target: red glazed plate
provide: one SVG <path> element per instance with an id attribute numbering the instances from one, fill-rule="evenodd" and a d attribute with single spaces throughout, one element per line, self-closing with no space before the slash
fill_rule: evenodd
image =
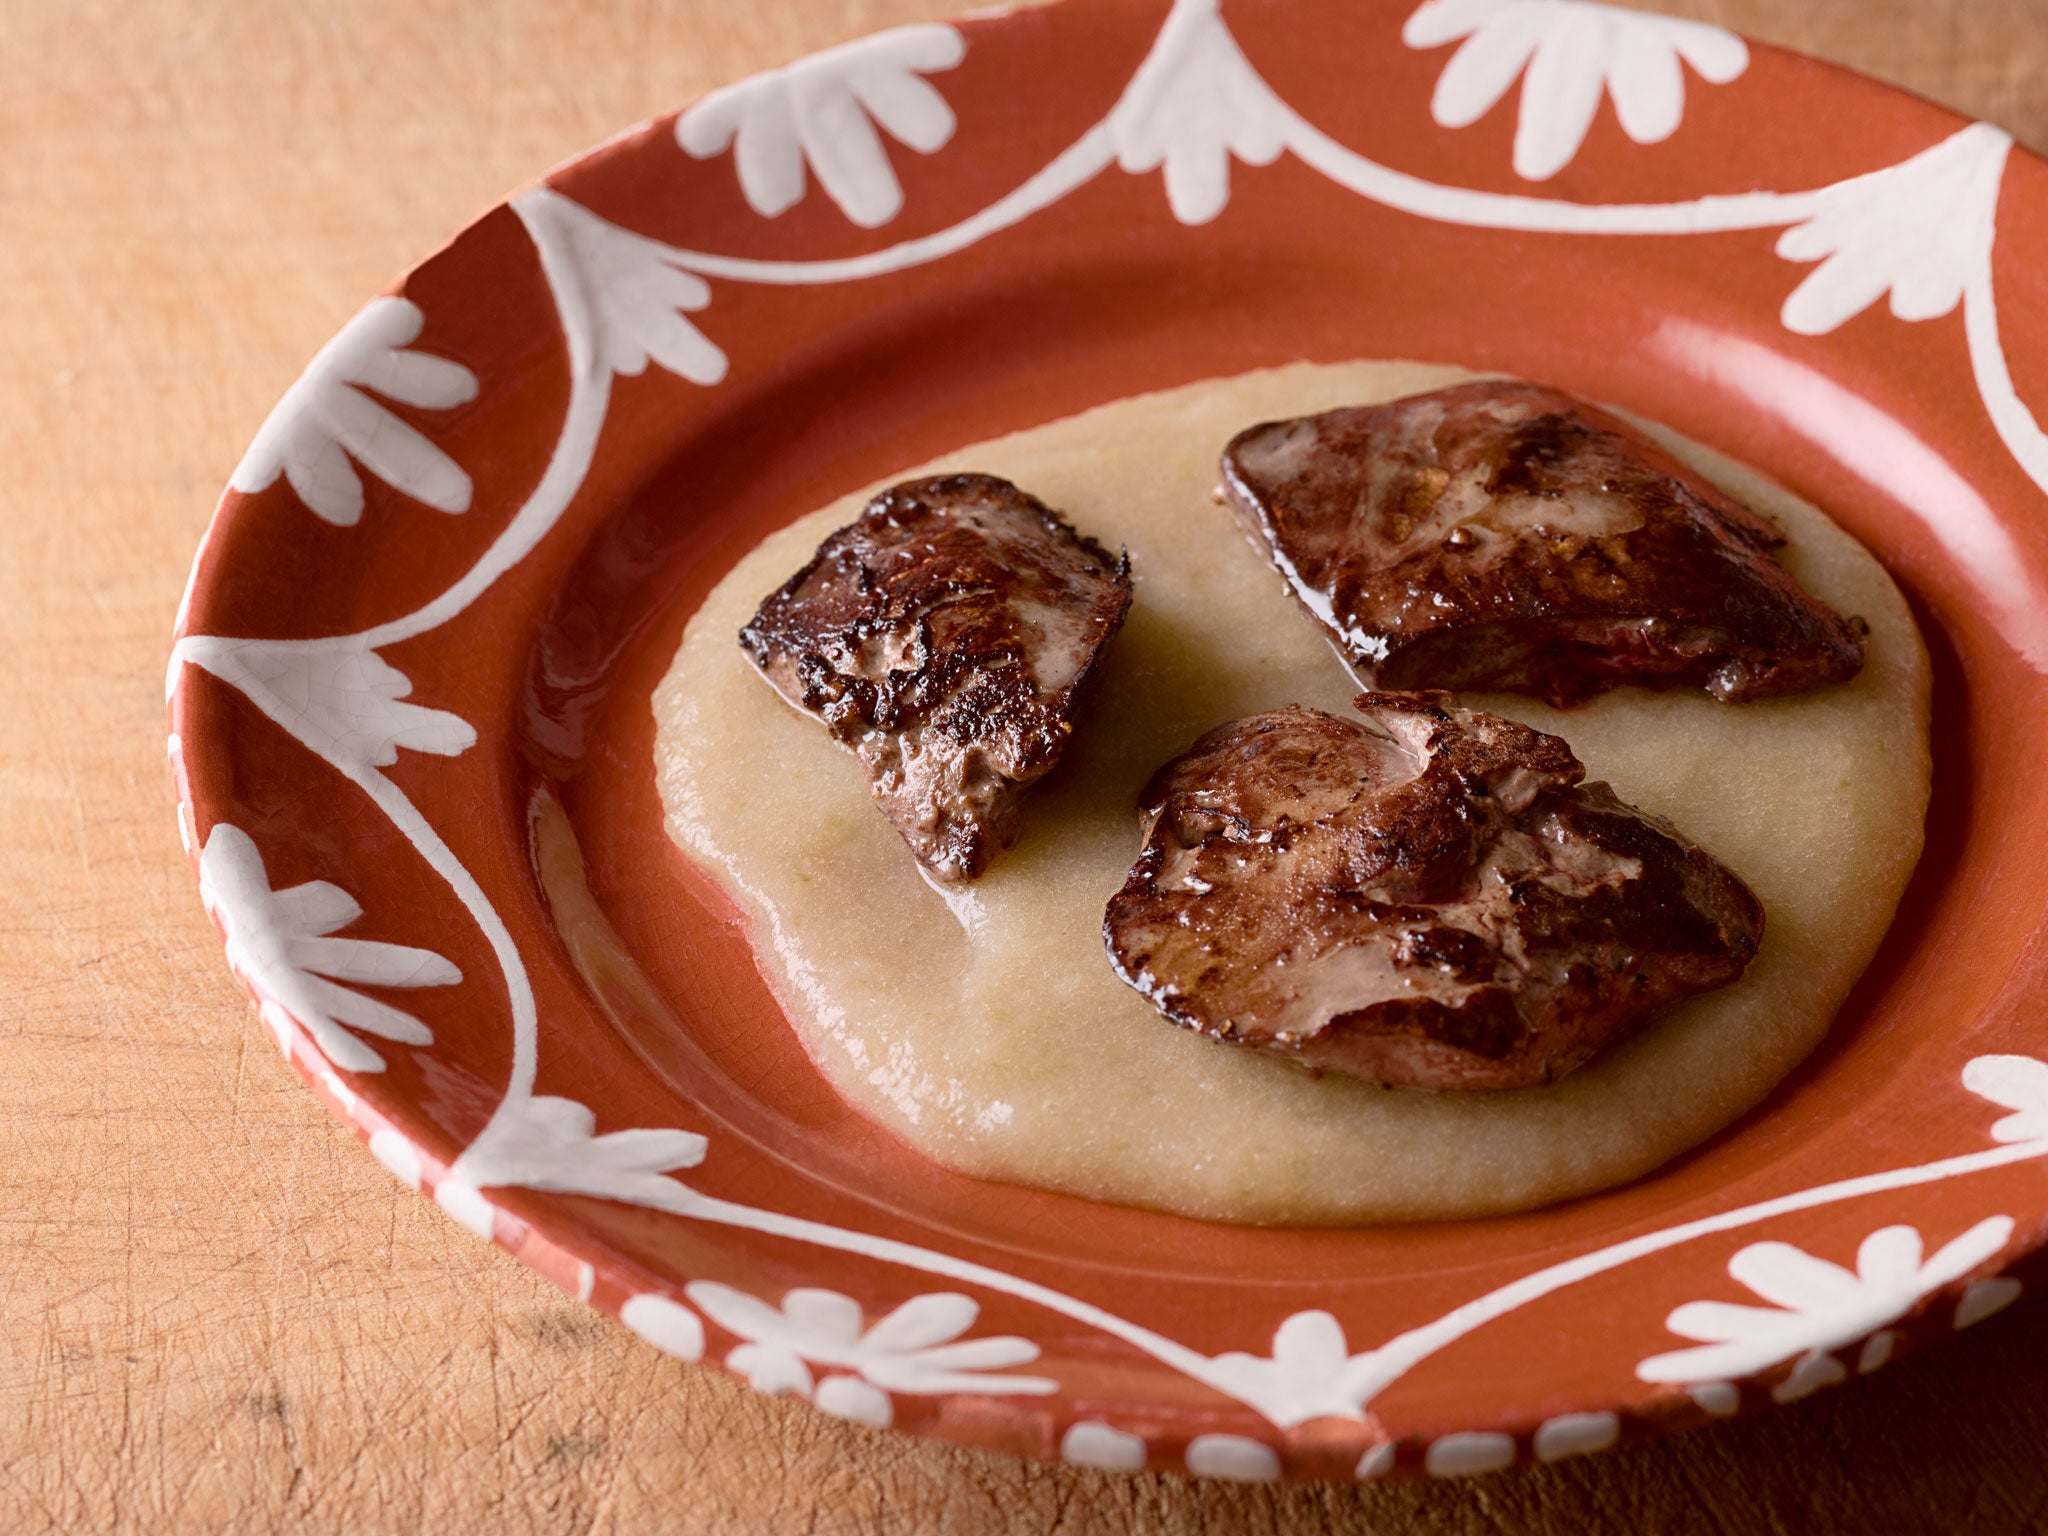
<path id="1" fill-rule="evenodd" d="M 2048 1224 L 2048 1040 L 2038 1020 L 2048 865 L 2030 852 L 2048 818 L 2048 615 L 2048 436 L 2048 165 L 1920 100 L 1701 25 L 1561 0 L 1102 0 L 885 33 L 748 81 L 607 143 L 486 216 L 345 327 L 262 425 L 198 553 L 168 683 L 182 825 L 230 959 L 293 1062 L 401 1179 L 655 1344 L 854 1419 L 1025 1454 L 1249 1478 L 1467 1472 L 1572 1454 L 1814 1390 L 1986 1316 L 2016 1297 Z M 1330 1231 L 1232 1229 L 974 1181 L 932 1168 L 847 1110 L 804 1059 L 753 964 L 736 913 L 661 833 L 647 700 L 695 603 L 764 532 L 905 464 L 1122 396 L 1280 362 L 1412 356 L 1539 378 L 1657 419 L 1754 463 L 1829 510 L 1880 555 L 1911 597 L 1936 659 L 1936 778 L 1927 852 L 1884 948 L 1819 1053 L 1756 1112 L 1696 1153 L 1629 1187 L 1513 1219 Z"/>

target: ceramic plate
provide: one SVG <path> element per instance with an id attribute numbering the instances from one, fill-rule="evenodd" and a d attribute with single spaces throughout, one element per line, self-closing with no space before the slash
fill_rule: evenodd
<path id="1" fill-rule="evenodd" d="M 1836 1383 L 2009 1304 L 2048 1222 L 2048 1034 L 2041 1022 L 2048 740 L 2048 502 L 2048 168 L 1999 133 L 1867 81 L 1694 24 L 1562 0 L 1104 0 L 886 32 L 755 78 L 613 140 L 488 214 L 345 326 L 262 424 L 199 550 L 168 682 L 181 819 L 228 956 L 295 1065 L 403 1181 L 657 1346 L 858 1421 L 1036 1456 L 1244 1478 L 1467 1472 L 1582 1452 Z M 1694 1154 L 1627 1188 L 1512 1219 L 1332 1231 L 1232 1229 L 978 1182 L 932 1168 L 843 1107 L 794 1045 L 727 902 L 663 837 L 647 700 L 695 603 L 765 531 L 906 464 L 1121 396 L 1274 363 L 1414 356 L 1541 378 L 1654 418 L 1751 461 L 1829 510 L 1882 557 L 1913 601 L 1936 659 L 1935 786 L 1928 850 L 1888 940 L 1819 1053 L 1756 1112 Z"/>

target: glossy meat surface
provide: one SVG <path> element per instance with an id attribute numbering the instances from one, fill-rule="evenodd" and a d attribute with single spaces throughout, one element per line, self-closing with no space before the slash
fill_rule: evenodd
<path id="1" fill-rule="evenodd" d="M 1235 514 L 1370 687 L 1520 691 L 1562 707 L 1623 684 L 1702 687 L 1724 702 L 1743 702 L 1848 680 L 1862 667 L 1861 628 L 1809 595 L 1771 555 L 1784 536 L 1617 416 L 1548 387 L 1484 380 L 1391 402 L 1255 426 L 1234 437 L 1222 456 L 1222 489 Z"/>
<path id="2" fill-rule="evenodd" d="M 1104 936 L 1116 971 L 1171 1020 L 1218 1038 L 1387 1085 L 1432 1089 L 1500 1089 L 1554 1081 L 1679 999 L 1736 981 L 1760 944 L 1764 911 L 1743 882 L 1666 822 L 1619 802 L 1605 784 L 1580 784 L 1584 770 L 1563 740 L 1432 693 L 1367 693 L 1357 700 L 1362 720 L 1294 706 L 1222 725 L 1156 774 L 1141 797 L 1144 849 L 1105 913 Z"/>
<path id="3" fill-rule="evenodd" d="M 742 648 L 787 702 L 820 720 L 859 760 L 875 800 L 929 874 L 948 883 L 974 879 L 1015 835 L 1021 794 L 1059 761 L 1090 677 L 1130 606 L 1128 563 L 1077 533 L 1061 516 L 1004 479 L 957 473 L 898 485 L 875 497 L 855 522 L 829 536 L 808 564 L 768 597 L 739 635 Z"/>

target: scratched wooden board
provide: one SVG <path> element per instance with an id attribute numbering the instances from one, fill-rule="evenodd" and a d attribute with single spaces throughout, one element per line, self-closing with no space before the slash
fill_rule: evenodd
<path id="1" fill-rule="evenodd" d="M 186 565 L 215 495 L 268 406 L 362 299 L 511 187 L 612 130 L 720 82 L 876 27 L 945 14 L 946 0 L 585 0 L 307 0 L 0 0 L 0 693 L 11 714 L 0 749 L 0 1532 L 1087 1531 L 2019 1531 L 2048 1525 L 2048 1306 L 2028 1304 L 1942 1349 L 1777 1413 L 1578 1463 L 1457 1483 L 1278 1490 L 1115 1478 L 964 1453 L 846 1427 L 641 1347 L 405 1193 L 300 1088 L 230 982 L 176 841 L 162 757 L 161 690 L 167 635 Z M 1661 0 L 1661 5 L 1840 59 L 2048 144 L 2048 17 L 2038 0 Z"/>

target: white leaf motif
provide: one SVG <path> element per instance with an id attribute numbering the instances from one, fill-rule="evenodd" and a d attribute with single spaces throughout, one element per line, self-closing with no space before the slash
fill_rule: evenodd
<path id="1" fill-rule="evenodd" d="M 711 386 L 724 378 L 728 365 L 725 354 L 682 315 L 703 309 L 710 301 L 710 287 L 701 277 L 678 264 L 670 247 L 612 224 L 558 193 L 544 189 L 526 195 L 519 206 L 529 225 L 542 225 L 556 248 L 550 274 L 558 288 L 574 287 L 575 293 L 563 299 L 588 316 L 595 363 L 614 374 L 631 377 L 641 374 L 651 362 L 696 384 Z"/>
<path id="2" fill-rule="evenodd" d="M 1611 94 L 1623 130 L 1636 144 L 1662 143 L 1681 125 L 1684 100 L 1683 60 L 1709 82 L 1723 85 L 1742 75 L 1750 61 L 1746 45 L 1730 32 L 1699 22 L 1621 10 L 1583 0 L 1425 0 L 1404 25 L 1403 40 L 1411 48 L 1428 49 L 1464 39 L 1439 78 L 1430 104 L 1434 121 L 1447 128 L 1465 128 L 1487 114 L 1523 78 L 1513 155 L 1514 170 L 1526 180 L 1545 180 L 1563 169 L 1578 154 L 1604 94 Z"/>
<path id="3" fill-rule="evenodd" d="M 1992 1125 L 1989 1132 L 1994 1140 L 2006 1143 L 2048 1139 L 2048 1063 L 2024 1055 L 1990 1055 L 1973 1058 L 1963 1069 L 1962 1082 L 1973 1093 L 2015 1111 Z"/>
<path id="4" fill-rule="evenodd" d="M 457 966 L 430 950 L 334 935 L 362 916 L 361 906 L 338 886 L 319 880 L 273 892 L 256 844 L 239 828 L 220 822 L 210 832 L 200 858 L 201 899 L 223 928 L 228 961 L 253 989 L 300 1024 L 333 1067 L 362 1074 L 385 1071 L 386 1060 L 352 1031 L 415 1046 L 431 1044 L 432 1032 L 414 1016 L 371 998 L 343 983 L 409 988 L 451 985 L 462 980 Z"/>
<path id="5" fill-rule="evenodd" d="M 1785 300 L 1781 323 L 1798 334 L 1817 335 L 1832 331 L 1889 293 L 1891 313 L 1903 321 L 1927 320 L 1950 313 L 1962 299 L 1966 287 L 1989 260 L 1999 188 L 2011 140 L 2004 132 L 1979 122 L 1904 162 L 1821 190 L 1812 217 L 1785 230 L 1776 246 L 1777 255 L 1793 262 L 1821 262 Z"/>
<path id="6" fill-rule="evenodd" d="M 1137 175 L 1163 168 L 1170 209 L 1181 224 L 1200 225 L 1217 218 L 1229 200 L 1229 163 L 1233 156 L 1255 166 L 1270 165 L 1286 148 L 1294 117 L 1253 69 L 1219 14 L 1218 0 L 1179 0 L 1150 51 L 1107 121 L 1120 168 Z"/>
<path id="7" fill-rule="evenodd" d="M 358 768 L 392 766 L 400 748 L 445 756 L 460 755 L 476 742 L 475 728 L 451 712 L 403 702 L 413 686 L 405 674 L 388 664 L 359 635 L 309 641 L 240 639 L 200 635 L 181 641 L 173 656 L 172 682 L 182 662 L 191 662 L 239 690 L 302 743 L 336 764 Z"/>
<path id="8" fill-rule="evenodd" d="M 701 1164 L 709 1145 L 702 1135 L 677 1129 L 625 1129 L 597 1135 L 594 1111 L 567 1097 L 540 1095 L 525 1099 L 514 1112 L 497 1116 L 457 1160 L 453 1174 L 479 1189 L 506 1186 L 584 1195 L 661 1206 L 675 1192 L 669 1173 Z"/>
<path id="9" fill-rule="evenodd" d="M 933 1394 L 956 1392 L 1048 1393 L 1057 1386 L 1047 1378 L 989 1373 L 1038 1358 L 1039 1350 L 1031 1341 L 1012 1336 L 963 1338 L 979 1314 L 978 1304 L 962 1294 L 942 1293 L 915 1296 L 867 1328 L 860 1304 L 840 1293 L 816 1287 L 788 1290 L 779 1308 L 719 1282 L 699 1281 L 686 1286 L 686 1295 L 713 1321 L 744 1341 L 728 1355 L 726 1363 L 760 1390 L 810 1396 L 820 1408 L 868 1423 L 889 1423 L 888 1393 Z M 812 1366 L 838 1367 L 855 1375 L 829 1377 L 813 1386 Z"/>
<path id="10" fill-rule="evenodd" d="M 407 348 L 424 326 L 423 312 L 407 298 L 387 296 L 373 300 L 321 349 L 268 416 L 230 480 L 233 488 L 244 493 L 262 492 L 283 475 L 308 509 L 332 525 L 349 526 L 360 521 L 365 496 L 358 466 L 407 495 L 445 513 L 461 513 L 471 505 L 472 487 L 468 475 L 437 445 L 378 401 L 376 396 L 421 408 L 446 410 L 475 398 L 478 386 L 474 373 L 454 361 Z"/>
<path id="11" fill-rule="evenodd" d="M 679 147 L 696 159 L 710 159 L 732 148 L 742 192 L 753 210 L 771 219 L 801 201 L 806 189 L 806 161 L 831 199 L 853 223 L 869 229 L 888 223 L 903 209 L 903 192 L 875 125 L 917 153 L 931 154 L 951 140 L 957 119 L 942 95 L 921 76 L 957 66 L 964 56 L 965 43 L 957 29 L 939 23 L 899 27 L 825 51 L 712 93 L 678 118 L 675 131 Z"/>
<path id="12" fill-rule="evenodd" d="M 1672 1333 L 1703 1342 L 1702 1346 L 1653 1356 L 1638 1364 L 1637 1376 L 1644 1381 L 1682 1383 L 1746 1377 L 1795 1356 L 1802 1357 L 1792 1376 L 1776 1390 L 1782 1401 L 1801 1396 L 1846 1374 L 1831 1352 L 1880 1330 L 1912 1309 L 1924 1296 L 1958 1279 L 1996 1254 L 2010 1239 L 2015 1223 L 2002 1214 L 1979 1222 L 1924 1260 L 1920 1232 L 1902 1224 L 1873 1231 L 1861 1244 L 1854 1273 L 1784 1242 L 1756 1242 L 1738 1251 L 1729 1264 L 1730 1275 L 1772 1306 L 1758 1307 L 1714 1301 L 1692 1301 L 1673 1310 L 1666 1322 Z"/>

